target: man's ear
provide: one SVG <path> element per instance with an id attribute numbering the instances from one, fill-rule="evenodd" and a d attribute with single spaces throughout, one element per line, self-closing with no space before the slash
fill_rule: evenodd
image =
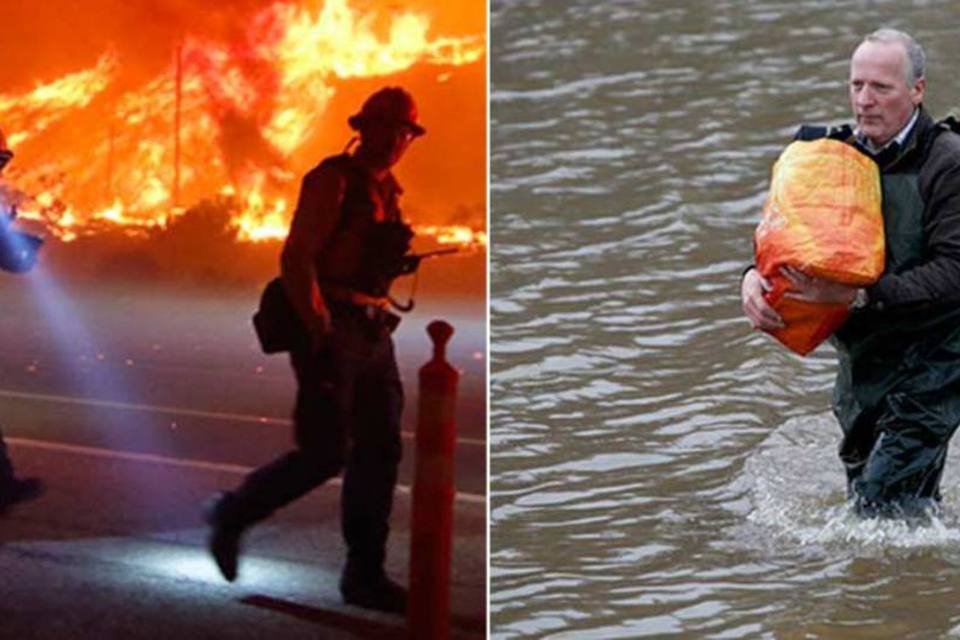
<path id="1" fill-rule="evenodd" d="M 926 85 L 926 79 L 923 77 L 916 81 L 911 91 L 911 99 L 914 105 L 915 106 L 919 106 L 923 101 Z"/>

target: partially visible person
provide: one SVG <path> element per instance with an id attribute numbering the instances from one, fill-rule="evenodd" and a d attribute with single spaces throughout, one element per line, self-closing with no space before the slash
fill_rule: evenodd
<path id="1" fill-rule="evenodd" d="M 948 445 L 960 420 L 960 138 L 955 121 L 934 122 L 922 105 L 927 86 L 924 51 L 908 33 L 882 28 L 866 37 L 853 54 L 850 65 L 849 94 L 856 127 L 823 128 L 801 127 L 798 140 L 827 136 L 848 142 L 873 158 L 880 168 L 886 249 L 885 272 L 876 284 L 860 289 L 813 278 L 795 269 L 784 270 L 797 300 L 845 303 L 853 310 L 847 322 L 831 337 L 840 357 L 832 408 L 844 432 L 839 452 L 847 474 L 849 495 L 862 516 L 910 517 L 939 510 L 940 486 Z M 763 298 L 770 285 L 755 268 L 747 271 L 741 283 L 742 310 L 756 328 L 767 330 L 783 327 L 783 321 Z"/>
<path id="2" fill-rule="evenodd" d="M 21 478 L 16 475 L 1 432 L 0 434 L 0 513 L 4 512 L 13 505 L 39 497 L 44 492 L 44 484 L 40 479 L 31 477 Z M 13 153 L 8 147 L 2 131 L 0 131 L 0 174 L 13 157 Z M 4 211 L 0 215 L 6 215 Z"/>

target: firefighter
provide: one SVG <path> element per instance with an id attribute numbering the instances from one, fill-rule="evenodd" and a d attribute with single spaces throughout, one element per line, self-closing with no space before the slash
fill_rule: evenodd
<path id="1" fill-rule="evenodd" d="M 44 492 L 44 484 L 40 479 L 31 477 L 21 478 L 16 476 L 14 469 L 9 457 L 6 445 L 3 440 L 2 433 L 0 433 L 0 514 L 15 504 L 35 499 Z M 8 147 L 2 131 L 0 131 L 0 174 L 13 157 L 13 153 Z"/>
<path id="2" fill-rule="evenodd" d="M 388 526 L 401 451 L 400 429 L 403 395 L 391 334 L 399 319 L 388 309 L 390 284 L 399 271 L 413 234 L 401 217 L 398 200 L 402 190 L 390 171 L 414 139 L 424 134 L 412 96 L 400 87 L 386 87 L 370 96 L 348 123 L 359 135 L 359 145 L 351 152 L 352 142 L 343 154 L 327 158 L 304 176 L 297 206 L 281 256 L 281 283 L 305 331 L 289 351 L 298 386 L 294 413 L 295 449 L 249 474 L 239 487 L 213 499 L 206 515 L 212 527 L 209 549 L 227 581 L 236 579 L 240 539 L 246 529 L 343 471 L 341 502 L 342 530 L 348 553 L 339 588 L 346 603 L 399 614 L 405 610 L 406 591 L 383 572 Z"/>

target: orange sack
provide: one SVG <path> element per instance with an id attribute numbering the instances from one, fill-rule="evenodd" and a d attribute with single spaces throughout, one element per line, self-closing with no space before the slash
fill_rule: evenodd
<path id="1" fill-rule="evenodd" d="M 773 167 L 770 191 L 763 209 L 762 219 L 755 232 L 756 265 L 759 271 L 774 287 L 765 298 L 784 320 L 786 328 L 770 332 L 774 337 L 796 353 L 805 356 L 843 324 L 849 313 L 846 305 L 810 303 L 783 297 L 790 284 L 779 270 L 788 264 L 806 274 L 853 286 L 867 286 L 878 280 L 884 269 L 885 249 L 879 170 L 873 160 L 846 143 L 830 139 L 792 142 L 783 152 Z"/>

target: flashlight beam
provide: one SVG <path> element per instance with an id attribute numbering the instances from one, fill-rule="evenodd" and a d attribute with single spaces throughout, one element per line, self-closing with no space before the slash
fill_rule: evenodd
<path id="1" fill-rule="evenodd" d="M 245 475 L 253 471 L 254 467 L 192 459 L 183 459 L 144 453 L 130 452 L 22 438 L 4 437 L 6 443 L 16 446 L 88 456 L 185 468 Z M 486 495 L 456 492 L 456 499 L 467 504 L 486 504 Z M 398 484 L 396 488 L 400 493 L 411 494 L 411 487 Z M 332 478 L 328 483 L 338 485 L 342 482 L 340 478 Z"/>
<path id="2" fill-rule="evenodd" d="M 234 422 L 291 426 L 293 422 L 289 419 L 273 417 L 199 410 L 178 407 L 128 403 L 113 401 L 82 398 L 0 389 L 0 397 L 32 401 L 87 406 L 128 411 L 138 411 L 186 417 L 193 417 Z M 485 446 L 485 440 L 469 438 L 458 438 L 457 443 L 472 446 Z M 404 431 L 401 436 L 408 439 L 414 439 L 414 434 Z"/>

